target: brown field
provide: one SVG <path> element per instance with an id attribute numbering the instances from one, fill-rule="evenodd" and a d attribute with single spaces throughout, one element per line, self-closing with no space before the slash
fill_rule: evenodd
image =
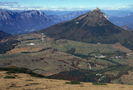
<path id="1" fill-rule="evenodd" d="M 115 43 L 117 44 L 113 44 L 112 47 L 114 48 L 121 49 L 126 52 L 129 53 L 133 52 L 129 49 L 123 46 L 119 43 Z"/>
<path id="2" fill-rule="evenodd" d="M 128 71 L 128 75 L 122 75 L 121 79 L 125 82 L 128 83 L 133 83 L 133 71 Z"/>
<path id="3" fill-rule="evenodd" d="M 4 74 L 6 73 L 5 71 L 1 71 L 0 74 L 0 90 L 133 90 L 133 86 L 129 85 L 114 84 L 100 85 L 92 85 L 92 83 L 85 83 L 81 82 L 80 84 L 76 85 L 69 84 L 65 84 L 66 82 L 70 82 L 68 81 L 62 80 L 48 79 L 42 78 L 38 78 L 32 77 L 26 74 Z M 3 78 L 6 76 L 14 76 L 17 78 L 13 79 L 7 79 Z"/>
<path id="4" fill-rule="evenodd" d="M 22 48 L 15 48 L 11 50 L 6 52 L 6 54 L 10 54 L 23 52 L 29 52 L 27 51 L 33 52 L 38 51 L 43 49 L 41 48 L 32 48 L 28 47 L 24 47 Z"/>

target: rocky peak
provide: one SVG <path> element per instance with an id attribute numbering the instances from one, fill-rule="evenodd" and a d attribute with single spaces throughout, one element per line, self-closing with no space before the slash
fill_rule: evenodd
<path id="1" fill-rule="evenodd" d="M 18 15 L 18 13 L 9 11 L 0 11 L 0 20 L 6 20 L 15 18 L 16 15 Z"/>
<path id="2" fill-rule="evenodd" d="M 95 9 L 90 12 L 92 14 L 97 14 L 98 17 L 98 15 L 102 18 L 103 17 L 108 20 L 108 19 L 107 15 L 98 8 Z"/>
<path id="3" fill-rule="evenodd" d="M 26 11 L 23 13 L 28 14 L 33 15 L 31 14 L 38 15 L 42 15 L 46 14 L 40 11 L 34 10 L 29 10 L 31 11 Z"/>
<path id="4" fill-rule="evenodd" d="M 91 11 L 102 11 L 98 8 L 95 9 Z"/>
<path id="5" fill-rule="evenodd" d="M 108 21 L 108 19 L 106 15 L 107 14 L 105 14 L 98 8 L 95 9 L 85 14 L 80 16 L 81 17 L 76 18 L 78 19 L 79 22 L 79 20 L 83 21 L 82 24 L 83 22 L 89 26 L 93 26 L 100 25 L 98 26 L 106 25 Z"/>
<path id="6" fill-rule="evenodd" d="M 21 16 L 31 17 L 35 16 L 39 16 L 40 18 L 40 16 L 47 17 L 45 13 L 40 11 L 35 10 L 31 10 L 29 11 L 25 11 L 21 13 L 20 12 Z"/>

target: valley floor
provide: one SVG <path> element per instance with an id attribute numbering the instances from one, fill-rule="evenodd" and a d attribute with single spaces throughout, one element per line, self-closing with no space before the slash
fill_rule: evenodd
<path id="1" fill-rule="evenodd" d="M 45 76 L 49 76 L 54 79 L 73 80 L 77 80 L 81 82 L 96 82 L 100 77 L 95 74 L 99 74 L 102 75 L 101 77 L 105 76 L 102 80 L 101 82 L 104 82 L 116 84 L 120 83 L 123 84 L 133 85 L 133 55 L 131 50 L 121 45 L 119 42 L 115 44 L 104 44 L 98 43 L 96 44 L 86 43 L 75 41 L 63 39 L 50 38 L 46 36 L 44 36 L 44 40 L 42 42 L 41 39 L 42 38 L 41 34 L 31 33 L 29 34 L 19 35 L 13 38 L 18 41 L 12 41 L 12 39 L 10 43 L 11 43 L 10 47 L 15 47 L 10 50 L 11 51 L 6 51 L 6 53 L 4 54 L 0 54 L 0 67 L 26 68 L 35 73 L 40 74 Z M 124 89 L 126 89 L 126 85 L 122 88 L 118 85 L 114 86 L 108 85 L 100 87 L 101 86 L 93 86 L 92 84 L 86 83 L 88 84 L 83 83 L 79 85 L 66 85 L 65 82 L 67 81 L 59 81 L 55 84 L 49 80 L 43 79 L 25 80 L 29 78 L 25 77 L 25 79 L 19 77 L 14 79 L 8 80 L 10 79 L 4 79 L 0 78 L 1 79 L 0 90 L 9 89 L 16 90 L 20 89 L 21 90 L 26 90 L 27 88 L 30 90 L 41 90 L 50 88 L 52 90 L 52 89 L 63 90 L 62 88 L 69 89 L 70 86 L 72 86 L 72 89 L 78 88 L 79 89 L 84 89 L 84 90 L 92 88 L 97 89 L 101 88 L 101 90 L 105 87 L 105 89 L 110 88 L 114 89 L 115 88 Z M 1 50 L 6 50 L 7 46 L 6 48 L 7 43 L 3 43 L 5 44 L 2 44 Z M 2 40 L 1 42 L 6 42 L 6 40 Z M 103 57 L 104 55 L 104 58 L 98 58 L 102 56 Z M 13 82 L 15 83 L 10 83 Z"/>
<path id="2" fill-rule="evenodd" d="M 85 83 L 81 82 L 81 84 L 74 85 L 68 84 L 65 83 L 70 81 L 61 80 L 49 79 L 42 78 L 38 78 L 32 77 L 27 74 L 4 74 L 6 73 L 5 71 L 1 71 L 0 74 L 0 90 L 133 90 L 133 86 L 131 85 L 114 84 L 100 85 L 92 85 L 92 83 Z M 9 79 L 3 78 L 10 75 L 11 76 L 15 76 L 15 78 L 13 79 Z"/>

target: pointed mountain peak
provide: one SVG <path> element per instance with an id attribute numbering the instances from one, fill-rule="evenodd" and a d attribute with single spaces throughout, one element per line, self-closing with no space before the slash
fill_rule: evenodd
<path id="1" fill-rule="evenodd" d="M 108 21 L 108 19 L 107 15 L 98 8 L 95 9 L 91 11 L 91 13 L 95 13 L 99 14 L 100 17 L 103 17 L 107 19 Z"/>
<path id="2" fill-rule="evenodd" d="M 97 11 L 102 11 L 98 8 L 97 8 L 93 10 L 94 12 L 94 10 Z"/>
<path id="3" fill-rule="evenodd" d="M 76 19 L 77 21 L 80 20 L 82 20 L 79 22 L 83 21 L 81 22 L 85 24 L 84 25 L 86 24 L 90 26 L 93 26 L 100 25 L 98 26 L 107 25 L 108 19 L 108 18 L 104 12 L 103 12 L 98 8 L 97 8 L 93 10 L 83 15 L 82 15 Z"/>
<path id="4" fill-rule="evenodd" d="M 108 16 L 98 8 L 97 8 L 83 15 L 82 15 L 79 17 L 80 20 L 84 18 L 88 18 L 89 19 L 89 18 L 93 20 L 96 20 L 96 21 L 101 19 L 105 19 L 108 20 Z M 96 19 L 98 19 L 96 20 Z"/>
<path id="5" fill-rule="evenodd" d="M 90 12 L 96 12 L 103 13 L 99 8 L 95 8 L 95 9 Z"/>

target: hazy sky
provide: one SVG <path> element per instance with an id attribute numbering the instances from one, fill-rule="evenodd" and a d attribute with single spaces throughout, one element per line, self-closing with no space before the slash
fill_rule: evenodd
<path id="1" fill-rule="evenodd" d="M 91 10 L 97 7 L 101 8 L 99 9 L 112 10 L 132 10 L 133 12 L 133 0 L 0 0 L 0 8 L 4 9 L 17 10 L 30 10 L 34 9 L 39 10 L 72 10 L 70 11 L 75 10 Z"/>

